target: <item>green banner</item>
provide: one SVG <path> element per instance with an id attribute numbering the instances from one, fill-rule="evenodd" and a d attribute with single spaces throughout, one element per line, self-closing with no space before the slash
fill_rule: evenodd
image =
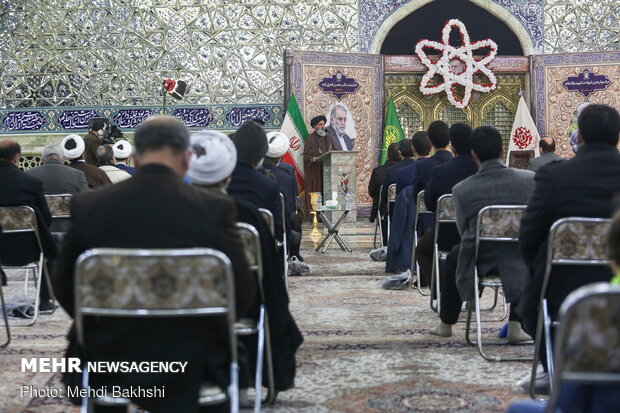
<path id="1" fill-rule="evenodd" d="M 381 149 L 379 165 L 383 165 L 387 158 L 387 154 L 388 146 L 392 143 L 397 142 L 405 138 L 395 106 L 391 97 L 390 97 L 388 102 L 383 137 L 382 147 Z"/>

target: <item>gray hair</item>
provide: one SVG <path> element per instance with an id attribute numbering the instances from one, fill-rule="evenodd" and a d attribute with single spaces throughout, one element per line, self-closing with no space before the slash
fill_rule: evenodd
<path id="1" fill-rule="evenodd" d="M 335 116 L 336 110 L 341 110 L 345 112 L 346 113 L 348 113 L 348 111 L 343 105 L 339 104 L 335 104 L 332 108 L 330 112 L 330 122 L 331 124 L 331 119 Z"/>
<path id="2" fill-rule="evenodd" d="M 113 151 L 112 146 L 108 144 L 105 144 L 98 147 L 96 153 L 97 159 L 100 165 L 107 165 L 112 163 L 113 157 Z"/>
<path id="3" fill-rule="evenodd" d="M 59 144 L 53 144 L 44 147 L 42 153 L 42 161 L 46 161 L 50 158 L 55 158 L 61 161 L 65 160 L 64 159 L 64 154 L 62 146 Z"/>

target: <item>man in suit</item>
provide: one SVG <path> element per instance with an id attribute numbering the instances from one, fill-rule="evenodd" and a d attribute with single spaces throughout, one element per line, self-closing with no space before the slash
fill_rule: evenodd
<path id="1" fill-rule="evenodd" d="M 36 215 L 38 231 L 42 246 L 44 255 L 47 260 L 47 269 L 49 276 L 53 277 L 54 263 L 58 252 L 56 244 L 49 230 L 51 222 L 51 214 L 44 196 L 43 187 L 41 180 L 20 170 L 18 166 L 21 153 L 21 147 L 16 141 L 5 139 L 0 142 L 0 206 L 28 206 L 33 208 Z M 0 260 L 3 264 L 19 266 L 38 261 L 40 252 L 38 244 L 32 235 L 28 233 L 17 233 L 0 235 Z M 55 309 L 46 280 L 42 280 L 41 284 L 39 310 L 48 311 Z"/>
<path id="2" fill-rule="evenodd" d="M 330 124 L 325 129 L 328 134 L 331 135 L 333 144 L 333 150 L 345 151 L 352 150 L 354 145 L 355 140 L 350 138 L 345 132 L 347 121 L 348 110 L 341 104 L 335 104 L 330 111 Z"/>
<path id="3" fill-rule="evenodd" d="M 539 143 L 541 154 L 539 157 L 533 158 L 529 160 L 528 169 L 535 172 L 541 167 L 549 163 L 562 160 L 563 159 L 554 153 L 556 147 L 554 139 L 550 137 L 546 137 L 541 139 Z"/>
<path id="4" fill-rule="evenodd" d="M 414 151 L 414 160 L 416 161 L 424 158 L 428 158 L 432 149 L 432 145 L 430 140 L 426 131 L 418 131 L 413 134 L 412 140 Z M 411 185 L 416 164 L 415 162 L 398 170 L 396 181 L 397 186 L 395 187 L 398 195 L 402 190 Z"/>
<path id="5" fill-rule="evenodd" d="M 430 177 L 431 173 L 436 166 L 441 165 L 453 159 L 453 156 L 449 148 L 450 138 L 449 127 L 444 121 L 433 121 L 427 130 L 428 136 L 435 150 L 435 154 L 431 158 L 422 159 L 416 162 L 415 173 L 413 174 L 411 183 L 413 187 L 414 198 L 421 191 L 425 189 L 426 184 Z"/>
<path id="6" fill-rule="evenodd" d="M 579 130 L 584 143 L 574 157 L 566 161 L 551 163 L 540 168 L 536 173 L 535 188 L 522 221 L 519 237 L 519 247 L 529 270 L 523 296 L 518 309 L 525 322 L 526 331 L 531 334 L 535 334 L 547 253 L 547 242 L 550 226 L 560 218 L 571 216 L 609 218 L 613 211 L 612 199 L 620 192 L 620 155 L 617 149 L 620 127 L 620 116 L 614 108 L 605 105 L 593 104 L 584 108 L 578 119 Z M 569 293 L 585 284 L 600 281 L 607 281 L 613 276 L 609 269 L 601 267 L 580 267 L 562 266 L 561 269 L 557 267 L 551 272 L 547 292 L 549 311 L 552 316 L 556 315 L 563 300 Z M 542 354 L 540 359 L 544 362 L 545 358 Z"/>
<path id="7" fill-rule="evenodd" d="M 295 354 L 303 339 L 288 307 L 289 300 L 284 281 L 282 256 L 277 251 L 274 239 L 269 228 L 255 206 L 239 198 L 233 198 L 237 209 L 237 221 L 247 223 L 255 227 L 259 235 L 263 272 L 263 288 L 265 303 L 269 309 L 268 313 L 274 368 L 275 390 L 282 391 L 291 387 L 294 381 L 296 365 Z M 218 132 L 210 131 L 201 131 L 191 135 L 192 152 L 188 173 L 192 180 L 192 184 L 206 191 L 227 195 L 227 187 L 236 164 L 237 154 L 235 146 L 228 137 Z M 247 336 L 241 340 L 248 345 L 251 364 L 254 368 L 256 364 L 255 358 L 257 341 L 255 336 Z M 252 311 L 248 316 L 257 319 L 257 311 Z"/>
<path id="8" fill-rule="evenodd" d="M 452 188 L 458 183 L 477 172 L 478 168 L 471 155 L 471 148 L 470 141 L 473 129 L 468 125 L 463 123 L 455 123 L 449 128 L 450 141 L 455 157 L 451 160 L 434 168 L 429 179 L 424 191 L 424 200 L 426 208 L 430 211 L 436 211 L 438 199 L 443 195 L 452 193 Z M 422 276 L 422 286 L 426 286 L 430 281 L 434 243 L 434 224 L 424 234 L 417 243 L 415 256 L 420 268 L 420 272 Z M 455 226 L 450 225 L 440 231 L 439 246 L 441 251 L 448 251 L 455 245 L 460 242 L 460 236 Z"/>
<path id="9" fill-rule="evenodd" d="M 475 237 L 477 229 L 477 214 L 483 207 L 491 205 L 525 205 L 534 189 L 534 173 L 506 167 L 500 160 L 503 152 L 502 136 L 494 127 L 482 126 L 475 130 L 471 138 L 472 157 L 479 166 L 478 172 L 455 185 L 452 190 L 458 230 L 461 235 L 461 242 L 450 250 L 444 269 L 440 272 L 441 286 L 441 305 L 440 314 L 441 322 L 430 334 L 448 337 L 452 335 L 452 325 L 457 322 L 463 301 L 472 301 L 474 296 Z M 519 256 L 518 247 L 515 243 L 505 243 L 501 245 L 480 245 L 477 264 L 480 277 L 496 271 L 500 274 L 506 300 L 511 306 L 508 334 L 508 342 L 519 342 L 530 338 L 522 331 L 520 321 L 514 310 L 514 304 L 519 302 L 526 277 L 527 268 Z"/>
<path id="10" fill-rule="evenodd" d="M 371 175 L 368 186 L 368 192 L 373 200 L 369 221 L 372 222 L 377 218 L 378 212 L 378 207 L 380 196 L 380 191 L 385 175 L 386 170 L 390 167 L 396 164 L 402 160 L 402 156 L 398 150 L 398 142 L 393 142 L 388 146 L 387 153 L 387 159 L 385 163 L 373 169 Z M 382 214 L 385 214 L 385 208 L 382 208 Z"/>
<path id="11" fill-rule="evenodd" d="M 83 172 L 64 165 L 64 154 L 61 145 L 56 144 L 46 146 L 43 150 L 41 159 L 42 165 L 25 171 L 30 175 L 35 177 L 41 180 L 43 184 L 43 191 L 45 195 L 58 194 L 73 194 L 88 191 L 88 185 L 85 176 Z"/>
<path id="12" fill-rule="evenodd" d="M 259 170 L 263 164 L 263 160 L 268 150 L 268 143 L 265 131 L 262 126 L 253 121 L 247 121 L 233 134 L 232 139 L 237 149 L 237 165 L 233 172 L 227 192 L 233 197 L 246 200 L 258 208 L 268 209 L 272 214 L 274 219 L 276 239 L 283 240 L 283 226 L 278 184 Z"/>
<path id="13" fill-rule="evenodd" d="M 85 162 L 84 158 L 85 144 L 82 138 L 78 135 L 74 134 L 70 134 L 63 139 L 61 143 L 65 157 L 71 161 L 69 166 L 83 172 L 86 178 L 88 185 L 91 190 L 108 185 L 111 185 L 112 183 L 104 171 L 93 165 Z"/>
<path id="14" fill-rule="evenodd" d="M 234 269 L 237 318 L 242 316 L 255 304 L 256 284 L 248 269 L 248 265 L 235 223 L 236 216 L 234 203 L 229 198 L 206 193 L 197 188 L 183 184 L 182 178 L 187 170 L 190 154 L 188 150 L 189 132 L 182 122 L 170 116 L 155 116 L 142 123 L 135 131 L 136 152 L 134 159 L 137 170 L 133 178 L 112 186 L 74 197 L 71 207 L 71 218 L 73 225 L 67 235 L 54 288 L 60 302 L 70 316 L 74 315 L 74 265 L 77 258 L 84 251 L 99 247 L 128 248 L 181 248 L 204 247 L 221 251 L 229 257 Z M 94 388 L 106 385 L 154 387 L 165 386 L 165 398 L 140 398 L 132 400 L 144 409 L 162 412 L 198 412 L 198 394 L 201 383 L 207 379 L 226 389 L 228 365 L 226 354 L 227 333 L 221 320 L 194 318 L 163 318 L 141 319 L 102 318 L 86 319 L 85 330 L 86 347 L 84 356 L 91 360 L 114 360 L 135 361 L 168 360 L 189 362 L 184 373 L 173 374 L 157 373 L 111 373 L 104 376 L 90 375 Z M 75 351 L 75 336 L 72 328 L 68 353 Z M 110 223 L 125 230 L 122 236 L 110 228 Z M 75 383 L 78 378 L 69 373 L 65 377 L 69 383 Z"/>

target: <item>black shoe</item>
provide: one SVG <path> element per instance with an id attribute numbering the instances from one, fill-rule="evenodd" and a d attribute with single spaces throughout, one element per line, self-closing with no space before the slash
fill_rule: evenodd
<path id="1" fill-rule="evenodd" d="M 298 260 L 302 262 L 304 261 L 303 257 L 301 255 L 297 254 L 298 255 L 295 255 Z"/>
<path id="2" fill-rule="evenodd" d="M 53 313 L 58 307 L 58 306 L 55 302 L 51 300 L 46 300 L 48 301 L 41 301 L 39 304 L 39 312 L 42 314 L 53 314 Z"/>

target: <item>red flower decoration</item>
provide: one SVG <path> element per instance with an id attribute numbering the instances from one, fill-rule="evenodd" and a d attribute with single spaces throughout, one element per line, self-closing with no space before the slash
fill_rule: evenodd
<path id="1" fill-rule="evenodd" d="M 532 143 L 533 137 L 532 133 L 528 128 L 524 127 L 518 127 L 515 131 L 513 137 L 513 141 L 518 148 L 522 150 L 527 148 Z"/>

